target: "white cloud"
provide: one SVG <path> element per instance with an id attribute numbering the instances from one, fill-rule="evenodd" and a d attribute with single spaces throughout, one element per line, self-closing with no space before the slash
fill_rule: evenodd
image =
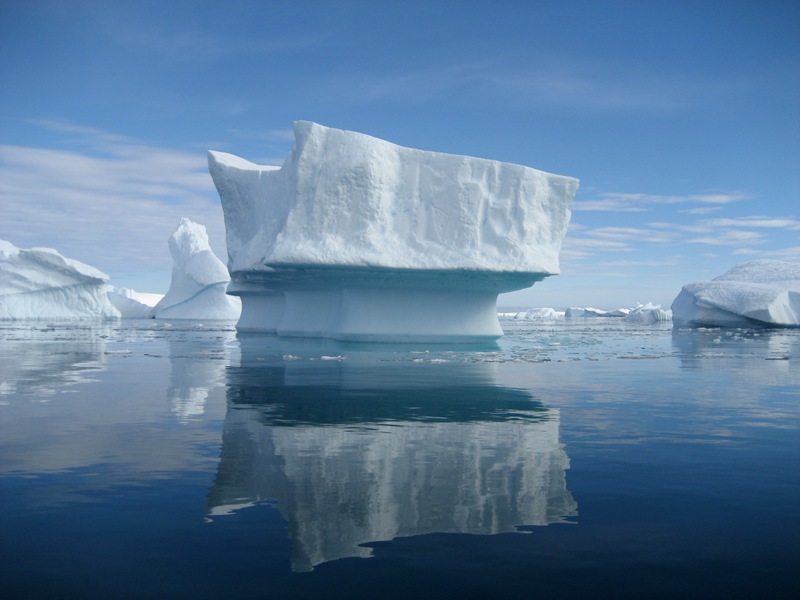
<path id="1" fill-rule="evenodd" d="M 688 243 L 702 244 L 716 246 L 738 245 L 746 243 L 759 243 L 765 238 L 764 234 L 750 231 L 730 230 L 710 236 L 692 238 L 687 240 Z"/>
<path id="2" fill-rule="evenodd" d="M 793 247 L 770 250 L 757 250 L 749 248 L 744 248 L 738 249 L 733 252 L 734 255 L 746 255 L 761 258 L 769 258 L 790 261 L 800 262 L 800 246 L 795 246 Z"/>
<path id="3" fill-rule="evenodd" d="M 764 216 L 750 216 L 752 217 L 732 218 L 723 218 L 703 221 L 704 224 L 710 227 L 743 227 L 766 228 L 779 228 L 800 231 L 800 222 L 792 218 L 766 217 Z"/>
<path id="4" fill-rule="evenodd" d="M 692 214 L 701 214 L 708 210 L 715 210 L 724 205 L 751 198 L 748 194 L 736 192 L 727 193 L 677 195 L 660 195 L 640 193 L 631 193 L 609 192 L 598 194 L 599 199 L 574 201 L 571 206 L 572 210 L 579 211 L 639 212 L 647 210 L 656 205 L 668 205 L 688 203 L 707 205 L 693 210 L 700 211 Z"/>
<path id="5" fill-rule="evenodd" d="M 75 137 L 72 150 L 64 150 L 4 145 L 0 148 L 0 237 L 21 247 L 42 246 L 54 247 L 62 253 L 107 271 L 170 271 L 171 261 L 166 240 L 183 215 L 207 226 L 214 250 L 224 259 L 224 229 L 221 207 L 208 172 L 205 153 L 162 148 L 97 130 L 69 124 L 48 122 L 47 127 Z"/>

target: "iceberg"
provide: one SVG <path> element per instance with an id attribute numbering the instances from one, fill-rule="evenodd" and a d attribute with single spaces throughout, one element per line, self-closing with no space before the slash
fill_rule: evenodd
<path id="1" fill-rule="evenodd" d="M 212 252 L 205 227 L 184 217 L 176 230 L 169 238 L 169 246 L 173 261 L 172 279 L 168 293 L 153 307 L 153 316 L 158 319 L 235 320 L 239 318 L 241 311 L 241 300 L 225 294 L 230 278 L 224 263 Z"/>
<path id="2" fill-rule="evenodd" d="M 108 284 L 107 289 L 107 295 L 112 304 L 120 311 L 122 318 L 153 318 L 153 307 L 163 298 L 162 294 L 139 293 L 129 288 L 117 288 Z"/>
<path id="3" fill-rule="evenodd" d="M 627 322 L 644 323 L 659 323 L 672 321 L 672 311 L 668 309 L 666 310 L 662 309 L 660 304 L 654 304 L 650 301 L 645 305 L 639 304 L 631 309 L 622 319 Z"/>
<path id="4" fill-rule="evenodd" d="M 9 320 L 38 319 L 101 319 L 105 320 L 118 319 L 121 313 L 111 304 L 106 294 L 105 286 L 109 279 L 107 275 L 95 268 L 73 259 L 66 258 L 54 249 L 37 247 L 23 250 L 4 240 L 0 240 L 0 319 Z"/>
<path id="5" fill-rule="evenodd" d="M 572 319 L 586 317 L 625 317 L 629 314 L 631 309 L 621 308 L 607 311 L 591 307 L 568 307 L 565 312 L 565 317 L 568 319 Z"/>
<path id="6" fill-rule="evenodd" d="M 774 260 L 758 260 L 738 265 L 722 275 L 710 281 L 690 283 L 684 286 L 672 304 L 673 320 L 677 327 L 744 327 L 756 325 L 779 326 L 800 326 L 800 264 Z"/>
<path id="7" fill-rule="evenodd" d="M 227 292 L 242 298 L 242 313 L 237 329 L 291 336 L 331 338 L 346 341 L 482 341 L 503 335 L 496 314 L 497 294 L 522 289 L 559 272 L 559 251 L 571 216 L 568 207 L 578 187 L 578 180 L 508 163 L 406 148 L 358 133 L 301 121 L 294 123 L 295 145 L 280 168 L 257 165 L 231 154 L 209 151 L 209 170 L 221 198 L 226 228 L 230 285 Z"/>
<path id="8" fill-rule="evenodd" d="M 525 311 L 519 312 L 512 315 L 515 320 L 532 320 L 536 321 L 541 320 L 553 320 L 564 316 L 564 313 L 549 307 L 543 307 L 539 308 L 532 308 Z"/>

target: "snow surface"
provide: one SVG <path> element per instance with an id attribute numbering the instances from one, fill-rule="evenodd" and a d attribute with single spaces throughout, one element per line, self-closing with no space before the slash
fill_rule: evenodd
<path id="1" fill-rule="evenodd" d="M 153 317 L 161 319 L 187 319 L 206 320 L 227 319 L 234 320 L 239 318 L 241 311 L 241 301 L 225 293 L 230 279 L 229 274 L 225 266 L 213 252 L 210 247 L 205 227 L 184 217 L 176 230 L 169 238 L 169 246 L 173 261 L 172 279 L 169 290 L 153 309 Z"/>
<path id="2" fill-rule="evenodd" d="M 722 275 L 710 281 L 690 283 L 684 286 L 672 304 L 673 318 L 676 325 L 689 327 L 708 326 L 737 327 L 758 325 L 800 326 L 800 264 L 773 260 L 759 260 L 738 265 Z"/>
<path id="3" fill-rule="evenodd" d="M 578 180 L 508 163 L 406 148 L 362 134 L 301 121 L 294 124 L 296 143 L 281 168 L 259 166 L 231 154 L 209 151 L 209 169 L 222 201 L 226 226 L 229 270 L 234 278 L 228 292 L 242 296 L 244 304 L 239 329 L 276 332 L 280 334 L 345 339 L 409 340 L 498 337 L 501 333 L 495 311 L 496 294 L 526 287 L 559 271 L 558 256 L 570 217 L 568 207 L 578 187 Z M 425 310 L 436 314 L 424 323 L 415 322 Z"/>
<path id="4" fill-rule="evenodd" d="M 95 268 L 73 259 L 66 258 L 52 248 L 41 248 L 21 249 L 4 240 L 0 240 L 0 319 L 117 319 L 121 314 L 110 302 L 104 290 L 109 277 Z"/>

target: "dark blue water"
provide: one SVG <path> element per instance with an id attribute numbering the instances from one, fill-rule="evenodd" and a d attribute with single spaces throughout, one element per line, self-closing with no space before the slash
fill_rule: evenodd
<path id="1" fill-rule="evenodd" d="M 370 346 L 237 335 L 230 325 L 125 320 L 121 325 L 82 327 L 44 323 L 0 325 L 0 598 L 797 598 L 800 589 L 800 330 L 673 331 L 669 325 L 627 325 L 616 319 L 571 321 L 502 323 L 508 334 L 494 345 L 473 347 Z"/>

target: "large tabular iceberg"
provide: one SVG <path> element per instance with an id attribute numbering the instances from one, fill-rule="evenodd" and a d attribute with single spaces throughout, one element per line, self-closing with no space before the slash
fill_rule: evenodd
<path id="1" fill-rule="evenodd" d="M 324 127 L 308 121 L 294 124 L 296 143 L 281 168 L 260 166 L 226 153 L 209 152 L 209 169 L 221 198 L 227 231 L 228 265 L 232 279 L 228 292 L 242 297 L 243 309 L 238 329 L 310 337 L 328 337 L 342 340 L 437 341 L 494 339 L 502 334 L 495 311 L 497 293 L 519 290 L 558 272 L 558 256 L 570 216 L 568 207 L 578 187 L 578 180 L 514 164 L 405 148 L 362 134 Z"/>
<path id="2" fill-rule="evenodd" d="M 116 319 L 120 317 L 119 311 L 110 303 L 105 290 L 109 277 L 95 268 L 73 259 L 66 258 L 52 248 L 19 249 L 8 241 L 0 240 L 0 319 Z"/>
<path id="3" fill-rule="evenodd" d="M 719 277 L 707 282 L 696 282 L 685 285 L 672 304 L 673 320 L 677 326 L 707 326 L 738 327 L 755 325 L 800 326 L 800 264 L 769 260 L 759 260 L 738 265 Z"/>
<path id="4" fill-rule="evenodd" d="M 183 217 L 178 227 L 169 239 L 169 246 L 173 261 L 172 279 L 169 290 L 153 309 L 154 317 L 162 319 L 195 319 L 199 320 L 218 319 L 238 319 L 241 311 L 240 300 L 225 294 L 230 278 L 226 267 L 213 252 L 210 247 L 205 227 Z"/>

